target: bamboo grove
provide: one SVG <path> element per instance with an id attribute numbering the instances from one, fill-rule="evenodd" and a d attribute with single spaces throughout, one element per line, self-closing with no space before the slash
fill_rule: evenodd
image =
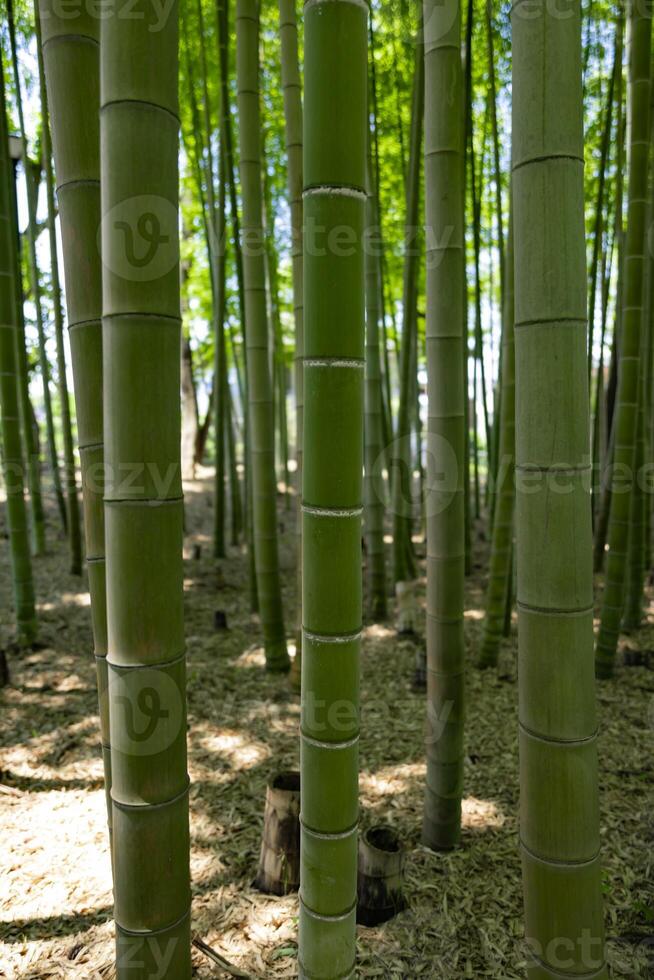
<path id="1" fill-rule="evenodd" d="M 653 577 L 654 323 L 654 92 L 651 6 L 640 2 L 551 5 L 543 0 L 459 0 L 377 3 L 360 0 L 174 0 L 116 0 L 106 17 L 81 2 L 67 15 L 58 0 L 5 0 L 0 38 L 0 403 L 3 505 L 15 605 L 4 613 L 22 657 L 39 642 L 38 568 L 65 539 L 71 575 L 88 581 L 111 852 L 118 980 L 152 977 L 171 950 L 166 977 L 190 979 L 192 923 L 186 702 L 185 491 L 211 470 L 212 556 L 219 571 L 237 554 L 245 558 L 248 601 L 268 672 L 287 676 L 288 698 L 300 697 L 301 841 L 297 969 L 308 980 L 340 980 L 357 975 L 357 876 L 360 829 L 360 660 L 371 629 L 384 628 L 416 646 L 414 685 L 425 715 L 423 810 L 415 832 L 430 853 L 462 849 L 471 676 L 491 685 L 518 642 L 519 831 L 529 978 L 606 978 L 596 692 L 621 672 L 625 645 L 647 622 Z M 279 540 L 292 527 L 291 566 Z"/>

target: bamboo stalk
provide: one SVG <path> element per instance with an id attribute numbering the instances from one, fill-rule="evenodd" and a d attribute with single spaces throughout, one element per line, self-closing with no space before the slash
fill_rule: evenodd
<path id="1" fill-rule="evenodd" d="M 413 477 L 413 462 L 411 450 L 411 410 L 413 403 L 412 366 L 414 362 L 413 351 L 416 344 L 419 254 L 417 233 L 420 202 L 420 172 L 424 111 L 424 62 L 421 45 L 416 46 L 412 109 L 412 121 L 406 198 L 402 341 L 400 357 L 400 402 L 397 421 L 392 487 L 393 503 L 393 573 L 396 584 L 409 582 L 415 578 L 415 565 L 412 547 L 413 505 L 412 489 Z"/>
<path id="2" fill-rule="evenodd" d="M 379 263 L 371 238 L 368 236 L 365 255 L 366 296 L 365 397 L 364 442 L 365 463 L 364 480 L 365 523 L 368 581 L 368 611 L 373 622 L 384 621 L 387 613 L 387 602 L 386 563 L 384 537 L 384 501 L 378 485 L 380 460 L 383 454 L 382 384 L 379 348 L 379 298 L 380 294 Z M 376 210 L 376 198 L 373 184 L 370 139 L 367 157 L 367 170 L 368 182 L 366 208 L 366 228 L 369 235 L 377 236 L 379 226 Z"/>
<path id="3" fill-rule="evenodd" d="M 631 26 L 629 67 L 630 87 L 630 157 L 627 234 L 625 248 L 624 287 L 615 426 L 614 466 L 617 473 L 625 475 L 624 485 L 612 492 L 608 537 L 609 549 L 606 566 L 606 577 L 596 655 L 598 677 L 609 678 L 613 672 L 625 599 L 628 546 L 632 495 L 635 482 L 635 449 L 637 436 L 641 342 L 643 331 L 643 301 L 645 230 L 647 211 L 647 189 L 650 140 L 650 98 L 652 10 L 632 0 L 628 11 Z"/>
<path id="4" fill-rule="evenodd" d="M 479 667 L 496 666 L 506 618 L 507 594 L 510 590 L 511 565 L 513 552 L 515 492 L 515 382 L 513 237 L 510 218 L 509 234 L 506 254 L 507 266 L 504 282 L 505 307 L 502 334 L 503 349 L 502 362 L 498 484 L 494 495 L 495 505 L 486 616 L 481 650 L 479 656 Z"/>
<path id="5" fill-rule="evenodd" d="M 109 695 L 112 741 L 115 901 L 118 980 L 147 980 L 167 961 L 166 975 L 181 980 L 191 977 L 188 788 L 186 747 L 185 649 L 183 615 L 183 507 L 180 452 L 180 297 L 178 219 L 178 17 L 174 8 L 159 30 L 152 30 L 151 17 L 129 18 L 124 7 L 103 22 L 101 36 L 101 108 L 100 112 L 102 209 L 104 392 L 106 456 L 105 518 L 106 522 Z"/>
<path id="6" fill-rule="evenodd" d="M 299 949 L 299 976 L 311 980 L 343 980 L 354 975 L 356 947 L 359 703 L 359 659 L 362 623 L 361 539 L 363 450 L 365 298 L 363 241 L 366 197 L 367 89 L 367 5 L 359 0 L 308 0 L 305 9 L 304 217 L 305 225 L 305 386 L 303 504 L 303 644 L 301 746 L 301 867 Z M 348 248 L 334 245 L 334 230 L 348 229 Z M 318 239 L 307 241 L 307 229 L 321 229 Z"/>
<path id="7" fill-rule="evenodd" d="M 32 553 L 34 557 L 41 557 L 45 552 L 45 521 L 41 485 L 41 467 L 38 434 L 29 392 L 29 374 L 25 335 L 23 289 L 21 263 L 21 238 L 18 225 L 18 208 L 16 187 L 17 177 L 17 160 L 12 158 L 11 209 L 12 233 L 14 237 L 17 260 L 15 272 L 16 333 L 17 349 L 17 366 L 20 414 L 27 461 L 27 484 L 30 502 Z"/>
<path id="8" fill-rule="evenodd" d="M 564 19 L 543 0 L 527 9 L 522 0 L 513 9 L 513 182 L 515 273 L 517 540 L 519 626 L 521 834 L 526 937 L 530 952 L 527 974 L 534 980 L 574 977 L 606 979 L 601 884 L 597 757 L 597 720 L 593 671 L 593 601 L 588 374 L 587 282 L 585 260 L 583 126 L 580 4 Z"/>
<path id="9" fill-rule="evenodd" d="M 285 138 L 287 158 L 287 173 L 291 226 L 291 246 L 295 341 L 294 370 L 296 409 L 296 472 L 297 500 L 296 523 L 297 588 L 296 621 L 296 653 L 291 672 L 291 684 L 296 689 L 300 688 L 302 633 L 302 527 L 301 498 L 303 463 L 303 421 L 304 387 L 303 371 L 304 327 L 303 203 L 302 199 L 303 177 L 302 93 L 299 65 L 297 24 L 295 0 L 279 0 L 281 55 L 281 79 L 284 103 Z"/>
<path id="10" fill-rule="evenodd" d="M 22 154 L 28 209 L 27 237 L 32 299 L 35 307 L 35 316 L 38 339 L 39 361 L 42 383 L 48 450 L 53 490 L 64 530 L 67 530 L 67 512 L 61 482 L 54 426 L 50 384 L 50 371 L 47 354 L 39 268 L 36 247 L 37 225 L 37 202 L 40 179 L 40 166 L 31 164 L 29 157 L 22 97 L 22 87 L 17 52 L 13 0 L 7 0 L 7 14 L 16 102 L 22 148 Z"/>
<path id="11" fill-rule="evenodd" d="M 271 414 L 271 385 L 266 304 L 265 244 L 262 225 L 261 133 L 259 95 L 259 0 L 237 0 L 237 73 L 239 114 L 240 166 L 243 207 L 243 231 L 245 244 L 243 258 L 246 309 L 247 385 L 248 398 L 249 456 L 252 478 L 254 549 L 258 599 L 268 670 L 285 672 L 290 666 L 286 646 L 278 557 L 273 420 Z"/>
<path id="12" fill-rule="evenodd" d="M 423 0 L 426 93 L 425 144 L 426 225 L 431 239 L 427 254 L 427 299 L 426 322 L 429 411 L 427 439 L 428 478 L 427 485 L 427 780 L 422 837 L 424 843 L 433 849 L 455 848 L 460 838 L 464 721 L 464 635 L 463 628 L 465 553 L 464 501 L 465 435 L 467 424 L 467 393 L 464 381 L 465 350 L 464 121 L 464 95 L 460 49 L 460 6 L 458 0 L 445 8 L 436 0 Z"/>
<path id="13" fill-rule="evenodd" d="M 54 0 L 40 0 L 44 67 L 51 118 L 58 202 L 63 247 L 65 286 L 82 479 L 86 561 L 90 592 L 97 679 L 101 703 L 101 734 L 109 823 L 111 833 L 111 765 L 109 715 L 107 701 L 107 647 L 104 494 L 104 445 L 102 399 L 103 382 L 101 314 L 102 308 L 102 266 L 97 243 L 100 225 L 99 56 L 98 21 L 88 15 L 75 20 L 75 31 Z"/>
<path id="14" fill-rule="evenodd" d="M 8 149 L 8 131 L 3 69 L 0 63 L 0 430 L 2 438 L 2 460 L 6 497 L 6 511 L 12 570 L 17 640 L 20 646 L 29 646 L 36 640 L 37 624 L 30 552 L 29 531 L 24 493 L 24 468 L 19 407 L 19 389 L 17 364 L 16 269 L 18 260 L 11 210 L 13 172 Z"/>
<path id="15" fill-rule="evenodd" d="M 45 170 L 49 243 L 51 262 L 51 284 L 53 297 L 58 383 L 64 451 L 64 468 L 66 492 L 68 534 L 72 575 L 82 575 L 82 549 L 79 504 L 77 492 L 76 470 L 71 421 L 64 342 L 62 305 L 55 221 L 54 178 L 52 165 L 49 111 L 43 59 L 42 40 L 39 9 L 37 2 L 34 6 L 42 120 L 42 152 Z"/>

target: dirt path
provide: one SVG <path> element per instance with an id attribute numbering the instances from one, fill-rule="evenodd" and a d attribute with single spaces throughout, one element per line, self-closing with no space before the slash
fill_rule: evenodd
<path id="1" fill-rule="evenodd" d="M 55 540 L 54 514 L 50 514 L 50 555 L 36 564 L 42 650 L 9 657 L 12 684 L 0 693 L 0 978 L 93 980 L 113 977 L 112 903 L 87 586 L 68 574 L 65 544 Z M 506 644 L 501 675 L 470 670 L 463 846 L 457 853 L 436 856 L 419 845 L 424 773 L 422 738 L 425 699 L 411 690 L 416 648 L 387 627 L 369 626 L 364 634 L 361 769 L 362 818 L 364 825 L 382 821 L 396 826 L 408 849 L 406 892 L 411 907 L 383 928 L 359 930 L 359 972 L 362 977 L 513 980 L 524 976 L 520 867 L 517 843 L 517 693 L 514 643 Z M 257 625 L 249 613 L 244 555 L 235 552 L 218 570 L 211 556 L 212 493 L 208 471 L 187 489 L 186 578 L 194 931 L 232 963 L 263 978 L 296 976 L 297 898 L 269 899 L 251 889 L 258 858 L 266 780 L 276 769 L 297 767 L 299 704 L 284 680 L 265 675 Z M 614 978 L 654 978 L 652 759 L 654 720 L 654 673 L 642 667 L 622 669 L 615 681 L 600 686 L 602 812 L 609 949 Z M 285 597 L 290 622 L 294 588 L 292 516 L 280 506 Z M 11 605 L 7 541 L 0 539 L 0 644 L 9 644 Z M 469 586 L 467 628 L 472 661 L 483 616 L 483 581 L 479 572 Z M 226 976 L 194 950 L 197 977 Z M 654 608 L 650 607 L 650 624 L 631 644 L 654 648 Z M 227 612 L 229 632 L 215 632 L 214 613 Z"/>

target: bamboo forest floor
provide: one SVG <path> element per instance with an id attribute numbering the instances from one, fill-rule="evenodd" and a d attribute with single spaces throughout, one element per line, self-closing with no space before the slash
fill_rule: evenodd
<path id="1" fill-rule="evenodd" d="M 88 597 L 85 583 L 69 575 L 65 542 L 56 539 L 55 513 L 49 515 L 50 554 L 36 563 L 42 648 L 25 654 L 8 653 L 11 682 L 0 694 L 0 977 L 92 980 L 113 977 L 112 903 Z M 425 771 L 422 740 L 425 696 L 411 692 L 417 646 L 397 637 L 390 625 L 367 627 L 363 645 L 362 823 L 383 822 L 395 825 L 407 846 L 406 890 L 410 908 L 382 928 L 359 928 L 359 975 L 363 977 L 513 980 L 524 976 L 520 866 L 517 833 L 518 780 L 515 639 L 505 643 L 499 671 L 468 670 L 468 708 L 463 841 L 459 851 L 434 855 L 419 844 Z M 212 505 L 211 474 L 207 469 L 187 489 L 186 587 L 194 931 L 230 963 L 253 976 L 271 978 L 296 976 L 297 897 L 267 898 L 251 888 L 258 862 L 266 781 L 274 771 L 298 766 L 298 699 L 289 692 L 285 679 L 265 674 L 257 624 L 249 612 L 246 560 L 236 551 L 216 569 L 211 550 Z M 609 953 L 614 978 L 654 978 L 652 755 L 654 689 L 651 666 L 622 666 L 614 681 L 600 685 L 602 818 Z M 482 629 L 485 580 L 484 542 L 480 540 L 475 573 L 468 585 L 467 638 L 471 667 Z M 284 594 L 291 624 L 295 585 L 293 517 L 280 500 Z M 1 644 L 8 646 L 11 599 L 6 543 L 3 539 L 0 575 Z M 654 603 L 650 603 L 647 627 L 624 641 L 627 647 L 650 651 L 654 648 Z M 229 976 L 194 949 L 197 978 Z M 229 631 L 215 631 L 213 620 L 218 609 L 227 613 Z"/>

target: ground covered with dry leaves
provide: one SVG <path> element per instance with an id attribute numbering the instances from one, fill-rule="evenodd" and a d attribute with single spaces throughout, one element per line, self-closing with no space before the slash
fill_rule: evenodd
<path id="1" fill-rule="evenodd" d="M 518 850 L 517 703 L 515 639 L 505 644 L 500 671 L 480 673 L 472 667 L 482 624 L 486 564 L 481 559 L 469 585 L 467 623 L 469 646 L 467 748 L 462 848 L 451 854 L 432 854 L 419 844 L 425 771 L 423 750 L 424 696 L 411 691 L 417 644 L 399 639 L 390 624 L 366 627 L 363 649 L 361 793 L 363 825 L 385 822 L 397 828 L 407 848 L 406 887 L 409 908 L 384 927 L 359 930 L 359 975 L 363 977 L 513 980 L 524 976 L 520 866 Z M 57 541 L 54 512 L 49 525 L 50 554 L 36 564 L 42 649 L 20 654 L 9 652 L 10 683 L 0 694 L 0 978 L 91 980 L 113 978 L 112 900 L 87 584 L 68 575 L 65 542 Z M 297 767 L 299 703 L 284 679 L 265 674 L 257 621 L 250 615 L 245 557 L 236 551 L 217 568 L 211 556 L 212 497 L 208 471 L 187 487 L 186 577 L 193 899 L 193 930 L 231 964 L 253 977 L 271 978 L 296 976 L 297 897 L 267 898 L 251 888 L 258 860 L 266 782 L 274 771 Z M 654 675 L 649 666 L 623 666 L 614 681 L 600 685 L 602 819 L 609 954 L 615 978 L 654 978 L 652 736 L 654 729 Z M 294 598 L 293 517 L 280 501 L 284 592 L 291 624 Z M 11 610 L 7 541 L 0 539 L 0 644 L 9 646 Z M 654 608 L 650 606 L 649 625 L 626 641 L 631 648 L 654 648 Z M 229 976 L 194 949 L 195 976 L 205 978 Z M 215 612 L 227 612 L 228 632 L 215 630 Z"/>

